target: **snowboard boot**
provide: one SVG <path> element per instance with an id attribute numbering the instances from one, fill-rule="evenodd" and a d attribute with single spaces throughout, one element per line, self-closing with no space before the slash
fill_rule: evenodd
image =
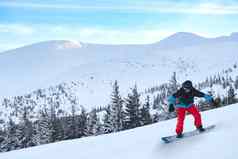
<path id="1" fill-rule="evenodd" d="M 177 134 L 176 138 L 182 138 L 183 136 L 183 134 L 181 133 L 179 134 Z"/>
<path id="2" fill-rule="evenodd" d="M 202 125 L 198 127 L 197 128 L 197 129 L 200 133 L 205 131 L 205 130 Z"/>

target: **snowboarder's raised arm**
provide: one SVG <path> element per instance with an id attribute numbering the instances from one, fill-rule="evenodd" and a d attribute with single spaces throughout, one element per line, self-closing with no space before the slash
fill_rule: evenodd
<path id="1" fill-rule="evenodd" d="M 194 88 L 193 89 L 193 93 L 195 97 L 204 97 L 205 95 L 206 94 Z"/>
<path id="2" fill-rule="evenodd" d="M 196 97 L 204 97 L 206 101 L 211 102 L 213 101 L 213 98 L 211 96 L 204 93 L 194 88 L 193 90 L 195 98 Z"/>

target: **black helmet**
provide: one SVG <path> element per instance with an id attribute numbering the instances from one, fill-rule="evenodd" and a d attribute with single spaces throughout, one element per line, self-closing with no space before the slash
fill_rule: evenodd
<path id="1" fill-rule="evenodd" d="M 186 89 L 192 89 L 193 86 L 191 81 L 189 80 L 185 80 L 187 81 L 183 82 L 182 87 Z"/>

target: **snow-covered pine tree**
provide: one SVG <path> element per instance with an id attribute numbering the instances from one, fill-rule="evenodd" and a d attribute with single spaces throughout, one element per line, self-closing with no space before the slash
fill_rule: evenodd
<path id="1" fill-rule="evenodd" d="M 57 117 L 56 110 L 57 106 L 58 108 L 58 103 L 56 102 L 54 102 L 53 98 L 49 98 L 48 100 L 50 107 L 50 128 L 52 132 L 51 135 L 52 135 L 51 138 L 51 142 L 60 141 L 64 138 L 64 133 L 62 124 L 61 120 Z"/>
<path id="2" fill-rule="evenodd" d="M 140 109 L 141 106 L 140 101 L 140 96 L 137 90 L 137 86 L 135 85 L 136 86 L 132 89 L 132 93 L 129 93 L 127 98 L 126 98 L 125 115 L 125 128 L 128 129 L 129 129 L 141 126 L 141 122 Z"/>
<path id="3" fill-rule="evenodd" d="M 236 102 L 235 95 L 236 97 L 236 94 L 234 88 L 231 86 L 230 85 L 228 92 L 228 98 L 227 96 L 228 103 L 226 104 L 232 104 Z"/>
<path id="4" fill-rule="evenodd" d="M 46 109 L 39 111 L 39 120 L 35 122 L 34 126 L 35 132 L 33 137 L 33 141 L 35 145 L 40 145 L 50 143 L 52 134 L 52 129 L 50 129 L 50 120 Z"/>
<path id="5" fill-rule="evenodd" d="M 6 135 L 6 131 L 5 131 L 2 129 L 0 129 L 0 152 L 4 152 L 2 150 L 3 143 L 5 139 Z"/>
<path id="6" fill-rule="evenodd" d="M 52 134 L 51 138 L 51 142 L 53 142 L 60 141 L 64 139 L 64 132 L 62 122 L 60 119 L 60 118 L 57 117 L 50 121 L 50 126 L 52 131 L 51 136 Z"/>
<path id="7" fill-rule="evenodd" d="M 218 74 L 217 80 L 217 84 L 221 85 L 222 83 L 220 74 Z"/>
<path id="8" fill-rule="evenodd" d="M 101 126 L 100 121 L 97 115 L 97 113 L 95 109 L 93 109 L 89 114 L 89 116 L 87 124 L 87 132 L 89 136 L 96 135 L 102 134 L 101 133 Z"/>
<path id="9" fill-rule="evenodd" d="M 20 123 L 19 121 L 18 127 L 16 131 L 16 135 L 19 141 L 20 147 L 21 148 L 26 148 L 31 146 L 35 146 L 34 145 L 33 137 L 34 133 L 33 123 L 29 120 L 29 116 L 28 109 L 25 107 L 23 107 L 22 117 L 20 119 Z"/>
<path id="10" fill-rule="evenodd" d="M 123 111 L 123 101 L 120 95 L 119 90 L 118 82 L 116 80 L 113 86 L 113 89 L 111 97 L 111 101 L 110 110 L 111 108 L 109 119 L 110 117 L 109 121 L 110 119 L 112 126 L 112 131 L 115 132 L 122 130 L 123 130 L 124 117 L 123 114 L 124 114 Z"/>
<path id="11" fill-rule="evenodd" d="M 173 72 L 173 74 L 169 82 L 168 96 L 169 95 L 170 95 L 177 91 L 178 89 L 178 85 L 179 87 L 176 76 L 176 72 Z"/>
<path id="12" fill-rule="evenodd" d="M 103 128 L 103 133 L 106 134 L 113 132 L 113 125 L 111 119 L 110 121 L 111 114 L 111 110 L 110 105 L 105 109 L 105 113 L 103 117 L 103 126 L 102 130 Z"/>
<path id="13" fill-rule="evenodd" d="M 84 107 L 82 105 L 81 108 L 81 112 L 79 116 L 78 126 L 78 130 L 77 135 L 79 136 L 77 136 L 78 138 L 88 136 L 87 130 L 87 126 L 88 116 Z"/>
<path id="14" fill-rule="evenodd" d="M 78 134 L 78 130 L 77 115 L 76 117 L 77 113 L 77 102 L 76 98 L 74 98 L 72 97 L 70 101 L 71 103 L 71 113 L 69 117 L 67 117 L 67 124 L 66 128 L 67 128 L 65 135 L 65 139 L 73 139 L 78 137 L 77 132 Z"/>
<path id="15" fill-rule="evenodd" d="M 153 114 L 152 117 L 152 122 L 155 123 L 159 121 L 160 120 L 159 115 L 159 113 L 157 112 Z"/>
<path id="16" fill-rule="evenodd" d="M 238 77 L 237 75 L 234 83 L 234 86 L 237 91 L 238 87 Z"/>
<path id="17" fill-rule="evenodd" d="M 153 104 L 153 109 L 158 109 L 160 102 L 159 94 L 158 93 L 155 97 L 154 95 Z"/>
<path id="18" fill-rule="evenodd" d="M 147 95 L 146 102 L 141 109 L 141 115 L 140 115 L 141 117 L 142 125 L 147 125 L 152 123 L 152 118 L 150 112 L 150 97 L 148 96 Z"/>
<path id="19" fill-rule="evenodd" d="M 20 144 L 16 133 L 17 129 L 17 126 L 11 118 L 10 118 L 8 123 L 7 124 L 6 136 L 4 136 L 4 140 L 2 141 L 1 148 L 1 152 L 4 152 L 14 150 L 20 149 Z"/>

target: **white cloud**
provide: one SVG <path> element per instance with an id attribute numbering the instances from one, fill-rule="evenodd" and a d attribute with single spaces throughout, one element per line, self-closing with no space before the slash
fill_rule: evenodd
<path id="1" fill-rule="evenodd" d="M 79 40 L 83 42 L 95 43 L 114 44 L 140 44 L 151 43 L 156 42 L 176 32 L 173 32 L 175 31 L 156 29 L 147 29 L 139 30 L 141 29 L 135 30 L 130 30 L 132 29 L 126 30 L 107 29 L 105 28 L 86 28 L 74 27 L 74 28 L 63 26 L 55 26 L 57 27 L 48 28 L 49 32 L 47 34 L 58 39 L 63 39 L 63 38 L 71 40 Z"/>
<path id="2" fill-rule="evenodd" d="M 9 33 L 23 35 L 29 35 L 33 34 L 34 30 L 32 27 L 24 25 L 18 24 L 0 24 L 0 33 Z"/>
<path id="3" fill-rule="evenodd" d="M 142 44 L 158 42 L 160 40 L 174 33 L 173 31 L 161 30 L 136 30 L 138 31 L 133 30 L 129 30 L 125 31 L 121 30 L 120 31 L 114 30 L 106 30 L 102 29 L 95 30 L 87 29 L 81 31 L 81 36 L 85 38 L 85 40 L 91 41 L 95 40 L 95 42 L 103 43 L 120 44 Z M 96 39 L 94 38 L 97 37 Z"/>
<path id="4" fill-rule="evenodd" d="M 115 11 L 138 12 L 153 12 L 172 13 L 176 13 L 197 14 L 238 14 L 238 5 L 237 3 L 229 4 L 223 5 L 225 4 L 211 3 L 195 3 L 193 4 L 189 3 L 167 2 L 153 2 L 135 3 L 123 4 L 119 4 L 113 3 L 115 4 L 96 3 L 93 5 L 67 4 L 63 4 L 59 3 L 55 4 L 39 3 L 30 3 L 13 1 L 9 2 L 5 1 L 6 2 L 0 2 L 0 6 L 15 7 L 33 8 L 36 9 L 50 9 L 81 10 L 89 10 L 110 11 Z"/>
<path id="5" fill-rule="evenodd" d="M 199 5 L 196 7 L 192 8 L 187 12 L 202 14 L 238 14 L 238 5 L 234 6 L 228 5 L 230 6 L 224 5 L 222 5 L 210 3 L 203 3 Z"/>

